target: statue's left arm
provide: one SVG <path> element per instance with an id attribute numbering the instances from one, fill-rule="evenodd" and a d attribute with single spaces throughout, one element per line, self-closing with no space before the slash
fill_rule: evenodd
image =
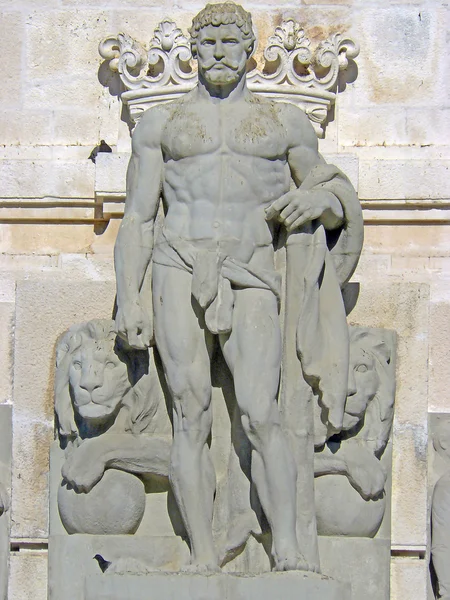
<path id="1" fill-rule="evenodd" d="M 324 225 L 325 229 L 334 229 L 342 225 L 344 221 L 344 211 L 339 198 L 326 183 L 329 178 L 327 171 L 328 166 L 318 151 L 318 141 L 314 130 L 308 118 L 303 111 L 292 105 L 283 104 L 280 113 L 288 135 L 287 158 L 293 180 L 297 186 L 296 190 L 291 191 L 278 198 L 266 211 L 267 220 L 276 218 L 285 225 L 288 231 L 293 231 L 308 222 L 317 219 Z M 316 185 L 309 189 L 302 189 L 302 184 L 313 171 L 316 171 L 315 181 Z M 323 181 L 321 181 L 321 171 L 323 171 Z"/>

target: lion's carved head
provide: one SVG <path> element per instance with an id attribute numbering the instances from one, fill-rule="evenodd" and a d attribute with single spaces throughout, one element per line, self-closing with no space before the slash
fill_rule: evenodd
<path id="1" fill-rule="evenodd" d="M 75 325 L 69 328 L 58 341 L 56 355 L 55 398 L 55 410 L 58 420 L 59 434 L 61 438 L 73 439 L 99 434 L 113 426 L 116 431 L 140 432 L 144 430 L 150 421 L 156 410 L 152 397 L 148 372 L 148 351 L 127 350 L 116 335 L 113 320 L 94 319 L 88 322 Z"/>
<path id="2" fill-rule="evenodd" d="M 344 412 L 343 429 L 340 435 L 341 439 L 357 438 L 370 446 L 375 454 L 379 456 L 383 453 L 389 438 L 392 425 L 394 407 L 395 385 L 394 341 L 392 332 L 383 330 L 363 327 L 349 326 L 350 344 L 350 353 L 347 397 Z M 315 410 L 315 429 L 316 447 L 320 447 L 327 440 L 327 427 L 320 406 L 316 405 Z"/>

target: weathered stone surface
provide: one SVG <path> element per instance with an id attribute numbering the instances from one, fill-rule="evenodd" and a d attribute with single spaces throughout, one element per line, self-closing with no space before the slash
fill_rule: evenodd
<path id="1" fill-rule="evenodd" d="M 426 284 L 394 283 L 376 281 L 371 284 L 368 272 L 364 277 L 360 273 L 361 289 L 357 304 L 349 318 L 351 323 L 364 323 L 372 326 L 396 329 L 398 336 L 396 410 L 394 425 L 393 460 L 392 516 L 392 542 L 399 545 L 426 545 L 427 493 L 423 482 L 426 478 L 427 415 L 428 407 L 427 393 L 428 379 L 428 348 L 429 288 Z"/>
<path id="2" fill-rule="evenodd" d="M 38 198 L 48 196 L 63 198 L 92 198 L 94 187 L 94 165 L 89 160 L 73 162 L 51 161 L 29 161 L 25 160 L 17 161 L 0 161 L 0 174 L 2 181 L 2 189 L 1 194 L 3 198 Z"/>
<path id="3" fill-rule="evenodd" d="M 47 574 L 48 556 L 45 550 L 12 552 L 10 560 L 10 572 L 8 596 L 8 600 L 23 600 L 29 598 L 35 600 L 47 600 Z"/>
<path id="4" fill-rule="evenodd" d="M 400 600 L 404 598 L 414 598 L 414 600 L 421 600 L 427 598 L 427 589 L 428 567 L 427 561 L 411 558 L 393 558 L 391 564 L 391 596 L 392 600 Z"/>
<path id="5" fill-rule="evenodd" d="M 271 600 L 280 596 L 287 600 L 295 600 L 302 597 L 312 600 L 348 600 L 352 598 L 349 586 L 315 574 L 304 574 L 299 572 L 263 574 L 255 577 L 224 575 L 213 575 L 206 577 L 195 575 L 173 574 L 152 574 L 148 578 L 128 576 L 112 577 L 98 575 L 87 578 L 85 586 L 85 600 L 121 600 L 128 595 L 135 600 L 143 600 L 148 598 L 149 585 L 156 596 L 162 600 L 190 600 L 194 598 L 208 598 L 208 600 Z"/>
<path id="6" fill-rule="evenodd" d="M 0 346 L 0 403 L 8 402 L 12 403 L 12 390 L 13 382 L 12 378 L 13 364 L 14 323 L 14 303 L 10 302 L 0 302 L 0 338 L 3 342 Z"/>
<path id="7" fill-rule="evenodd" d="M 322 571 L 326 575 L 344 581 L 351 582 L 351 600 L 389 600 L 390 596 L 390 540 L 375 539 L 371 540 L 359 538 L 327 537 L 319 537 L 319 547 Z M 398 596 L 391 596 L 396 600 Z"/>
<path id="8" fill-rule="evenodd" d="M 449 410 L 449 401 L 448 394 L 450 386 L 449 352 L 447 342 L 450 337 L 450 302 L 436 302 L 431 305 L 430 310 L 430 351 L 429 358 L 430 362 L 429 401 L 429 410 L 436 412 L 444 412 Z"/>
<path id="9" fill-rule="evenodd" d="M 0 29 L 4 32 L 0 44 L 0 48 L 3 61 L 3 84 L 0 91 L 0 99 L 3 107 L 9 106 L 13 106 L 17 103 L 17 99 L 21 98 L 22 86 L 21 76 L 22 74 L 20 67 L 18 73 L 17 65 L 18 59 L 21 55 L 24 41 L 24 34 L 23 17 L 21 11 L 15 10 L 13 11 L 4 11 L 0 16 Z M 7 9 L 11 8 L 11 3 L 5 3 Z"/>
<path id="10" fill-rule="evenodd" d="M 106 317 L 111 314 L 114 296 L 114 285 L 108 282 L 87 282 L 82 285 L 67 281 L 42 280 L 38 279 L 19 282 L 17 288 L 14 366 L 14 447 L 13 500 L 13 536 L 18 537 L 47 537 L 47 517 L 48 493 L 47 489 L 48 449 L 53 437 L 53 394 L 54 352 L 56 339 L 75 319 L 93 316 Z M 34 494 L 28 493 L 31 488 Z"/>
<path id="11" fill-rule="evenodd" d="M 10 533 L 11 513 L 10 509 L 11 503 L 11 478 L 12 456 L 12 409 L 11 405 L 2 404 L 0 407 L 0 598 L 3 600 L 7 599 L 9 572 L 10 546 Z"/>
<path id="12" fill-rule="evenodd" d="M 375 160 L 371 161 L 360 161 L 359 186 L 359 193 L 360 199 L 414 199 L 447 198 L 450 181 L 450 161 L 446 160 L 423 161 L 419 160 Z"/>

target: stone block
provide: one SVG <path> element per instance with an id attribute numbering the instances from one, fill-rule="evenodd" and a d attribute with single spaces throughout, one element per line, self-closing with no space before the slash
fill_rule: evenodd
<path id="1" fill-rule="evenodd" d="M 17 288 L 14 364 L 14 439 L 13 504 L 12 508 L 13 522 L 13 536 L 18 537 L 46 537 L 48 514 L 48 449 L 53 437 L 53 401 L 54 351 L 56 340 L 71 324 L 94 318 L 110 317 L 114 299 L 114 284 L 110 282 L 92 281 L 76 282 L 39 278 L 35 277 L 18 283 Z"/>
<path id="2" fill-rule="evenodd" d="M 391 565 L 391 600 L 423 600 L 427 598 L 427 577 L 428 565 L 426 560 L 399 557 L 392 560 Z"/>
<path id="3" fill-rule="evenodd" d="M 10 544 L 10 521 L 11 473 L 12 447 L 12 406 L 4 404 L 0 406 L 0 475 L 2 510 L 0 517 L 0 598 L 6 600 L 7 596 L 9 566 Z"/>
<path id="4" fill-rule="evenodd" d="M 425 106 L 432 102 L 440 103 L 436 83 L 437 63 L 444 65 L 441 61 L 441 53 L 445 51 L 441 42 L 441 18 L 436 7 L 429 5 L 418 10 L 416 6 L 405 3 L 385 3 L 377 2 L 378 5 L 364 6 L 364 10 L 352 11 L 351 18 L 352 33 L 364 49 L 356 60 L 358 67 L 358 78 L 339 97 L 339 106 L 365 107 L 385 104 L 407 106 Z"/>
<path id="5" fill-rule="evenodd" d="M 363 248 L 363 251 L 353 278 L 357 281 L 364 277 L 364 274 L 370 274 L 371 278 L 380 277 L 385 278 L 390 268 L 392 257 L 388 254 L 372 254 Z"/>
<path id="6" fill-rule="evenodd" d="M 11 303 L 15 303 L 15 291 L 16 283 L 14 279 L 10 274 L 4 273 L 2 268 L 0 271 L 0 302 Z"/>
<path id="7" fill-rule="evenodd" d="M 448 242 L 449 236 L 449 227 L 441 225 L 430 225 L 425 227 L 421 224 L 404 226 L 380 225 L 366 226 L 365 231 L 364 252 L 384 255 L 389 254 L 394 255 L 398 254 L 400 249 L 402 255 L 440 257 L 450 256 L 450 250 Z M 369 278 L 372 274 L 367 270 L 366 274 Z"/>
<path id="8" fill-rule="evenodd" d="M 359 196 L 361 200 L 374 199 L 447 199 L 450 183 L 450 160 L 377 160 L 367 161 L 361 159 L 359 177 Z"/>
<path id="9" fill-rule="evenodd" d="M 85 578 L 95 577 L 100 571 L 99 564 L 93 557 L 98 554 L 107 561 L 124 565 L 128 564 L 131 569 L 138 564 L 160 566 L 162 571 L 177 571 L 181 564 L 186 564 L 189 559 L 189 553 L 187 545 L 178 537 L 138 536 L 115 536 L 69 535 L 65 533 L 61 535 L 51 535 L 49 539 L 49 600 L 58 600 L 66 595 L 70 587 L 71 600 L 86 600 L 84 589 Z M 70 561 L 66 561 L 68 556 L 72 557 Z"/>
<path id="10" fill-rule="evenodd" d="M 136 600 L 148 600 L 153 597 L 162 600 L 190 600 L 194 598 L 200 600 L 274 600 L 281 597 L 285 600 L 296 600 L 302 597 L 311 600 L 350 600 L 350 587 L 319 575 L 292 571 L 284 573 L 267 573 L 254 577 L 231 575 L 212 575 L 207 577 L 189 574 L 153 574 L 147 577 L 135 576 L 126 576 L 112 577 L 97 575 L 86 579 L 85 600 L 122 600 L 127 597 Z"/>
<path id="11" fill-rule="evenodd" d="M 34 254 L 46 254 L 48 259 L 54 259 L 52 255 L 56 255 L 62 252 L 75 253 L 91 253 L 91 244 L 100 243 L 94 232 L 93 224 L 81 225 L 66 224 L 50 225 L 26 225 L 26 234 L 25 236 L 23 226 L 13 225 L 0 225 L 0 252 L 13 254 L 17 257 L 21 255 L 30 257 Z M 21 258 L 22 262 L 25 263 L 25 258 Z M 31 262 L 32 258 L 27 258 Z"/>
<path id="12" fill-rule="evenodd" d="M 53 145 L 75 144 L 89 146 L 86 150 L 85 158 L 86 162 L 93 147 L 100 143 L 100 139 L 105 139 L 110 145 L 114 145 L 117 141 L 117 131 L 119 116 L 116 104 L 112 106 L 117 110 L 110 110 L 110 106 L 103 106 L 97 102 L 92 106 L 90 111 L 85 108 L 69 109 L 65 108 L 54 112 L 53 119 L 54 126 Z M 100 83 L 96 83 L 100 88 Z"/>
<path id="13" fill-rule="evenodd" d="M 126 181 L 126 173 L 130 157 L 130 153 L 99 153 L 96 160 L 95 171 L 95 191 L 96 195 L 101 197 L 110 195 L 117 196 L 121 196 L 125 197 Z"/>
<path id="14" fill-rule="evenodd" d="M 450 129 L 450 110 L 447 108 L 426 107 L 428 108 L 407 108 L 405 112 L 407 139 L 409 144 L 419 144 L 420 146 L 433 145 L 447 146 L 449 142 L 447 133 Z"/>
<path id="15" fill-rule="evenodd" d="M 390 107 L 385 106 L 366 108 L 360 105 L 356 111 L 353 107 L 339 107 L 339 142 L 343 147 L 354 146 L 358 147 L 365 146 L 384 146 L 409 143 L 406 128 L 405 119 L 399 119 L 398 111 L 394 110 Z M 340 95 L 336 101 L 340 103 Z"/>
<path id="16" fill-rule="evenodd" d="M 103 88 L 99 83 L 98 79 L 94 77 L 87 77 L 84 75 L 76 75 L 67 73 L 56 78 L 46 78 L 30 79 L 27 87 L 26 94 L 24 98 L 24 105 L 25 109 L 30 110 L 43 109 L 76 107 L 94 112 L 98 111 L 102 100 L 103 92 Z"/>
<path id="17" fill-rule="evenodd" d="M 351 600 L 390 600 L 390 541 L 379 539 L 335 537 L 319 537 L 319 552 L 322 573 L 335 579 L 339 579 L 351 583 Z"/>
<path id="18" fill-rule="evenodd" d="M 10 560 L 10 572 L 8 596 L 8 600 L 47 600 L 47 551 L 30 551 L 24 550 L 19 552 L 12 552 Z"/>
<path id="19" fill-rule="evenodd" d="M 22 69 L 23 67 L 21 58 L 24 40 L 24 30 L 22 12 L 16 9 L 15 11 L 5 11 L 0 14 L 0 29 L 2 32 L 0 43 L 0 49 L 3 61 L 2 74 L 2 83 L 0 91 L 0 100 L 2 107 L 11 106 L 17 107 L 17 104 L 22 95 L 22 82 L 21 77 L 23 74 Z M 7 9 L 17 7 L 9 2 L 4 2 Z"/>
<path id="20" fill-rule="evenodd" d="M 449 409 L 450 403 L 450 380 L 449 357 L 450 321 L 450 300 L 447 302 L 437 302 L 430 305 L 430 351 L 429 355 L 430 365 L 429 398 L 429 408 L 434 412 L 444 412 Z"/>
<path id="21" fill-rule="evenodd" d="M 348 318 L 351 323 L 396 330 L 398 336 L 397 355 L 397 385 L 393 441 L 392 500 L 392 542 L 401 545 L 426 544 L 427 512 L 426 486 L 422 485 L 426 477 L 427 403 L 428 379 L 428 348 L 429 288 L 426 284 L 400 283 L 376 280 L 371 283 L 370 273 L 361 273 L 360 280 L 361 287 L 358 301 L 355 308 Z"/>
<path id="22" fill-rule="evenodd" d="M 420 277 L 420 274 L 426 272 L 425 274 L 428 279 L 428 274 L 430 267 L 430 257 L 426 256 L 413 256 L 393 255 L 391 265 L 392 271 L 400 273 L 413 272 L 416 276 Z"/>
<path id="23" fill-rule="evenodd" d="M 52 118 L 50 110 L 38 110 L 32 109 L 26 110 L 15 108 L 8 110 L 3 110 L 0 114 L 0 129 L 2 133 L 2 143 L 9 145 L 30 145 L 45 144 L 50 145 L 53 140 Z"/>
<path id="24" fill-rule="evenodd" d="M 69 73 L 75 76 L 85 75 L 89 78 L 95 78 L 100 60 L 97 49 L 99 41 L 115 30 L 111 21 L 111 12 L 92 7 L 88 7 L 49 11 L 35 10 L 29 13 L 26 18 L 27 51 L 26 58 L 26 65 L 29 77 L 33 79 L 65 76 Z"/>
<path id="25" fill-rule="evenodd" d="M 353 185 L 356 191 L 358 191 L 359 177 L 359 160 L 356 155 L 348 153 L 327 153 L 323 155 L 327 162 L 335 165 L 345 173 Z"/>
<path id="26" fill-rule="evenodd" d="M 393 455 L 392 472 L 393 476 L 392 491 L 392 544 L 406 548 L 419 546 L 422 550 L 426 549 L 428 520 L 427 511 L 427 491 L 425 483 L 427 479 L 427 421 L 425 420 L 422 426 L 394 425 L 393 442 Z"/>
<path id="27" fill-rule="evenodd" d="M 170 18 L 176 22 L 178 27 L 186 34 L 196 10 L 196 3 L 189 3 L 189 12 L 180 9 L 180 4 L 169 9 L 166 5 L 160 3 L 156 6 L 149 9 L 136 10 L 135 6 L 118 6 L 115 10 L 111 11 L 112 21 L 112 29 L 109 33 L 120 31 L 126 31 L 132 38 L 147 44 L 153 34 L 154 30 L 160 21 L 170 14 Z M 201 1 L 198 4 L 198 10 L 202 9 L 204 5 Z"/>
<path id="28" fill-rule="evenodd" d="M 12 388 L 13 382 L 12 373 L 13 365 L 12 361 L 13 355 L 14 329 L 14 303 L 10 302 L 0 302 L 0 338 L 3 342 L 0 346 L 0 403 L 12 402 Z"/>
<path id="29" fill-rule="evenodd" d="M 0 176 L 2 183 L 2 189 L 1 194 L 3 198 L 31 198 L 35 199 L 50 196 L 62 199 L 67 198 L 87 198 L 92 199 L 94 195 L 94 164 L 87 160 L 74 162 L 39 160 L 6 160 L 0 161 Z"/>

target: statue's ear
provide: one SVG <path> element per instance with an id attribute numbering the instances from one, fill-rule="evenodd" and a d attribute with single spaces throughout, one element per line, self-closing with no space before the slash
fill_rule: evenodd
<path id="1" fill-rule="evenodd" d="M 247 55 L 247 59 L 250 59 L 254 52 L 255 46 L 255 40 L 253 40 L 247 47 L 246 51 Z"/>
<path id="2" fill-rule="evenodd" d="M 192 56 L 195 60 L 197 57 L 197 45 L 195 41 L 191 40 L 191 50 Z"/>

